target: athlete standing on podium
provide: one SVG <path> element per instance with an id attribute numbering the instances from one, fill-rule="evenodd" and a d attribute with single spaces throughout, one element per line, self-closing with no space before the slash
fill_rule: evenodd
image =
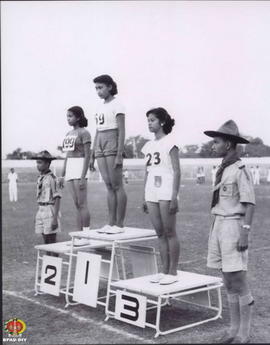
<path id="1" fill-rule="evenodd" d="M 161 258 L 163 269 L 163 273 L 159 273 L 151 279 L 151 283 L 158 283 L 162 285 L 172 284 L 177 281 L 177 269 L 180 252 L 180 246 L 176 231 L 176 214 L 178 211 L 178 196 L 180 184 L 180 175 L 179 150 L 172 135 L 170 134 L 174 125 L 174 121 L 164 108 L 156 108 L 148 111 L 146 114 L 148 121 L 148 125 L 150 132 L 154 133 L 155 139 L 147 142 L 142 149 L 142 151 L 146 158 L 145 191 L 143 206 L 143 210 L 149 214 L 152 223 L 158 237 Z"/>
<path id="2" fill-rule="evenodd" d="M 100 105 L 95 114 L 97 127 L 92 154 L 90 160 L 90 170 L 94 170 L 94 160 L 97 159 L 98 167 L 107 188 L 107 198 L 109 213 L 109 223 L 99 230 L 100 232 L 113 233 L 123 232 L 125 214 L 126 212 L 127 197 L 123 185 L 123 157 L 125 137 L 125 109 L 115 96 L 118 92 L 117 85 L 109 75 L 102 75 L 97 77 L 93 80 L 98 96 L 105 101 Z"/>

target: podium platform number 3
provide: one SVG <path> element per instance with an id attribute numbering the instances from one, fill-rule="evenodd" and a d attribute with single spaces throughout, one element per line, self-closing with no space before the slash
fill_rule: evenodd
<path id="1" fill-rule="evenodd" d="M 145 327 L 146 313 L 146 297 L 139 295 L 118 290 L 116 294 L 116 299 L 115 318 L 124 322 L 132 324 L 143 328 Z"/>
<path id="2" fill-rule="evenodd" d="M 93 307 L 97 307 L 97 302 L 99 285 L 99 281 L 101 261 L 102 258 L 101 255 L 94 254 L 82 252 L 78 252 L 76 268 L 75 274 L 74 289 L 73 297 L 74 301 Z"/>
<path id="3" fill-rule="evenodd" d="M 62 267 L 62 258 L 44 255 L 43 260 L 41 275 L 41 283 L 40 290 L 43 292 L 57 296 L 59 296 L 60 292 L 61 273 Z"/>

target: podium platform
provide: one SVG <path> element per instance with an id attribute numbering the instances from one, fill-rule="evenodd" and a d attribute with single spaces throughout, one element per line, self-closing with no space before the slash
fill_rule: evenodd
<path id="1" fill-rule="evenodd" d="M 178 281 L 172 284 L 166 285 L 155 284 L 150 282 L 151 275 L 114 282 L 110 285 L 110 296 L 116 296 L 115 311 L 108 310 L 106 321 L 110 318 L 114 318 L 142 327 L 148 326 L 156 330 L 155 338 L 156 337 L 199 325 L 211 321 L 215 320 L 221 317 L 222 307 L 221 293 L 220 289 L 222 286 L 222 279 L 217 277 L 182 271 L 178 271 Z M 162 331 L 160 325 L 160 320 L 162 308 L 167 305 L 173 300 L 177 300 L 186 303 L 192 304 L 215 311 L 215 315 L 204 319 L 200 321 L 191 323 L 186 325 Z M 156 323 L 146 322 L 146 311 L 156 309 Z M 211 289 L 217 293 L 217 306 L 212 305 Z M 144 314 L 140 321 L 134 321 L 136 315 L 140 320 L 140 314 Z M 123 295 L 125 300 L 129 301 L 127 305 L 123 307 Z M 143 303 L 143 308 L 139 305 Z M 126 319 L 122 315 L 126 315 Z M 129 321 L 133 318 L 133 322 Z"/>
<path id="2" fill-rule="evenodd" d="M 42 265 L 45 259 L 48 259 L 48 255 L 46 255 L 47 252 L 57 254 L 64 257 L 61 260 L 61 265 L 60 269 L 62 273 L 62 265 L 67 266 L 68 268 L 68 273 L 65 285 L 61 288 L 59 288 L 59 293 L 64 294 L 66 301 L 66 305 L 70 303 L 69 298 L 73 294 L 68 290 L 72 287 L 70 283 L 71 265 L 72 261 L 70 256 L 76 256 L 78 251 L 90 250 L 90 251 L 95 249 L 100 248 L 108 247 L 108 242 L 101 241 L 95 240 L 88 241 L 88 244 L 78 246 L 74 246 L 71 240 L 70 241 L 58 242 L 50 244 L 44 244 L 36 245 L 35 248 L 37 251 L 37 258 L 35 280 L 35 295 L 46 293 L 46 291 L 41 291 L 41 271 Z M 60 278 L 59 285 L 61 282 L 61 272 L 60 274 Z M 51 281 L 52 284 L 55 285 L 55 281 Z"/>

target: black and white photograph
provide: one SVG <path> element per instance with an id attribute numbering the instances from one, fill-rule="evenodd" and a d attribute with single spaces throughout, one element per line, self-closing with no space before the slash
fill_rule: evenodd
<path id="1" fill-rule="evenodd" d="M 1 80 L 2 248 L 2 343 L 41 344 L 250 344 L 270 343 L 269 299 L 270 225 L 270 1 L 149 1 L 72 1 L 1 1 Z"/>

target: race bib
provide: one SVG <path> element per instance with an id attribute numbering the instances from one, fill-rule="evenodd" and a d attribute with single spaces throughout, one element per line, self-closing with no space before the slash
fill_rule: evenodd
<path id="1" fill-rule="evenodd" d="M 76 150 L 75 149 L 75 143 L 77 136 L 73 135 L 70 135 L 66 136 L 63 142 L 63 147 L 62 145 L 63 152 L 72 151 Z"/>

